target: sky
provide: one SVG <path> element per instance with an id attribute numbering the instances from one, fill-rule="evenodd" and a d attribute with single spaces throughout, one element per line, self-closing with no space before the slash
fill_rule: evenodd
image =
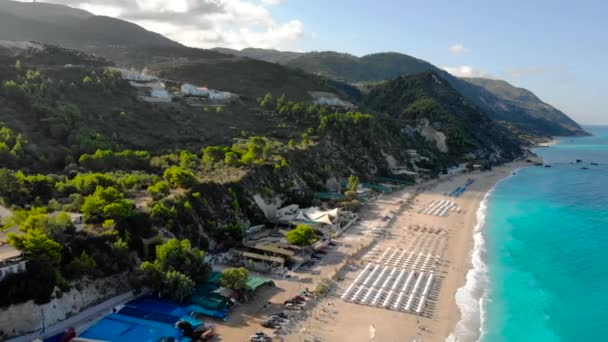
<path id="1" fill-rule="evenodd" d="M 458 76 L 476 76 L 503 79 L 517 86 L 531 90 L 544 101 L 556 107 L 583 124 L 608 124 L 608 111 L 602 100 L 608 94 L 604 86 L 608 73 L 608 19 L 608 1 L 588 0 L 571 1 L 555 0 L 513 0 L 507 1 L 485 0 L 400 0 L 126 0 L 44 0 L 87 10 L 95 14 L 112 16 L 131 21 L 187 45 L 204 48 L 219 47 L 237 48 L 256 47 L 305 52 L 330 50 L 349 53 L 359 56 L 371 53 L 390 51 L 403 53 L 425 60 Z"/>

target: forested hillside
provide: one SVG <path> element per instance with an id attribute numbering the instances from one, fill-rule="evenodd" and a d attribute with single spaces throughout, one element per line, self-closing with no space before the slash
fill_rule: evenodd
<path id="1" fill-rule="evenodd" d="M 583 135 L 587 134 L 581 127 L 564 113 L 543 102 L 527 90 L 514 87 L 506 82 L 486 79 L 471 79 L 455 77 L 425 61 L 401 53 L 378 53 L 359 57 L 348 54 L 327 51 L 323 52 L 295 53 L 284 51 L 255 49 L 233 50 L 218 50 L 226 53 L 279 63 L 289 67 L 347 82 L 373 84 L 403 76 L 415 75 L 422 72 L 433 71 L 446 80 L 472 103 L 493 119 L 503 124 L 519 135 L 534 139 L 555 135 Z"/>
<path id="2" fill-rule="evenodd" d="M 473 152 L 478 159 L 499 160 L 504 158 L 511 159 L 520 154 L 521 141 L 514 137 L 508 130 L 494 122 L 453 88 L 435 72 L 428 72 L 418 75 L 401 77 L 378 86 L 373 89 L 364 100 L 365 106 L 387 114 L 405 126 L 418 127 L 418 129 L 427 130 L 429 135 L 445 136 L 445 151 L 453 155 L 460 155 Z"/>
<path id="3" fill-rule="evenodd" d="M 270 201 L 279 198 L 288 203 L 319 204 L 313 193 L 326 190 L 325 183 L 355 175 L 364 180 L 379 176 L 399 177 L 405 182 L 414 182 L 414 177 L 392 175 L 390 160 L 402 168 L 425 170 L 419 177 L 432 178 L 458 162 L 499 164 L 518 155 L 515 147 L 501 140 L 490 143 L 470 125 L 460 126 L 456 117 L 428 112 L 420 106 L 420 117 L 410 118 L 394 114 L 392 108 L 380 106 L 381 92 L 366 100 L 368 112 L 339 110 L 312 103 L 308 90 L 333 91 L 347 98 L 361 96 L 353 88 L 324 78 L 296 72 L 286 72 L 288 78 L 280 78 L 285 67 L 258 61 L 259 69 L 250 71 L 251 79 L 260 78 L 256 84 L 210 83 L 243 93 L 239 100 L 214 107 L 192 106 L 179 96 L 171 103 L 150 104 L 139 99 L 136 91 L 118 72 L 107 68 L 111 62 L 80 52 L 48 45 L 11 43 L 3 45 L 1 61 L 0 118 L 0 191 L 2 203 L 13 211 L 13 216 L 3 220 L 4 228 L 13 228 L 8 241 L 23 252 L 28 260 L 28 271 L 0 283 L 0 292 L 8 294 L 0 302 L 1 306 L 33 299 L 41 304 L 74 286 L 83 276 L 94 279 L 127 271 L 134 279 L 134 286 L 156 279 L 166 293 L 178 292 L 169 281 L 174 275 L 161 267 L 155 268 L 156 246 L 172 238 L 182 240 L 183 252 L 195 255 L 217 242 L 224 247 L 240 243 L 244 228 L 267 220 L 253 199 L 256 194 Z M 208 73 L 196 74 L 196 65 L 183 71 L 160 68 L 157 73 L 170 72 L 169 90 L 175 91 L 183 81 L 204 82 Z M 448 137 L 446 151 L 417 126 L 423 117 Z M 205 270 L 179 269 L 180 279 L 204 277 Z M 480 129 L 496 129 L 481 113 L 475 112 Z M 361 205 L 357 200 L 347 200 L 334 205 L 355 210 Z M 76 227 L 66 212 L 84 217 L 82 226 Z M 444 99 L 437 97 L 443 106 L 461 100 L 454 94 Z M 417 92 L 418 84 L 405 84 L 399 92 Z M 386 93 L 386 100 L 397 101 L 395 93 Z M 440 91 L 426 94 L 430 99 L 442 95 Z M 269 70 L 276 73 L 264 80 L 261 76 Z M 431 74 L 419 82 L 428 85 Z M 416 159 L 406 151 L 417 150 Z"/>

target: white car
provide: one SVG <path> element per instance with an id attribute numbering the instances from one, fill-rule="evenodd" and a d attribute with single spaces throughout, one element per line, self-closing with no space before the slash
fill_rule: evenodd
<path id="1" fill-rule="evenodd" d="M 299 305 L 296 305 L 292 303 L 287 303 L 286 305 L 285 303 L 285 308 L 291 310 L 303 310 L 303 307 Z"/>

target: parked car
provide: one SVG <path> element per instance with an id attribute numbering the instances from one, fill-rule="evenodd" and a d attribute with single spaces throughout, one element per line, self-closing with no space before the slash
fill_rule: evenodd
<path id="1" fill-rule="evenodd" d="M 277 312 L 272 315 L 273 316 L 284 318 L 286 319 L 289 318 L 287 314 L 283 312 Z"/>
<path id="2" fill-rule="evenodd" d="M 261 326 L 266 328 L 273 329 L 277 329 L 279 326 L 280 325 L 275 323 L 269 322 L 265 322 L 261 323 Z"/>
<path id="3" fill-rule="evenodd" d="M 317 253 L 316 254 L 326 255 L 327 253 L 327 251 L 323 250 L 319 250 L 315 252 Z"/>
<path id="4" fill-rule="evenodd" d="M 299 295 L 304 297 L 308 299 L 312 297 L 313 295 L 313 294 L 307 291 L 301 291 Z"/>
<path id="5" fill-rule="evenodd" d="M 287 303 L 286 305 L 285 303 L 285 308 L 291 310 L 303 310 L 303 307 L 299 305 L 297 305 L 293 303 Z"/>
<path id="6" fill-rule="evenodd" d="M 301 297 L 295 297 L 290 299 L 286 301 L 285 300 L 285 304 L 291 303 L 294 304 L 303 304 L 305 302 L 305 298 Z"/>
<path id="7" fill-rule="evenodd" d="M 336 243 L 335 243 L 331 241 L 328 243 L 328 245 L 334 247 L 332 246 L 336 246 Z"/>

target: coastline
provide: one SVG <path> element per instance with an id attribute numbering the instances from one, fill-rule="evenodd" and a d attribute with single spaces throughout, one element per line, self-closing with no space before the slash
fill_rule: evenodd
<path id="1" fill-rule="evenodd" d="M 549 147 L 557 144 L 559 141 L 555 139 L 551 139 L 551 140 L 544 142 L 538 143 L 534 146 L 535 148 L 542 147 Z"/>
<path id="2" fill-rule="evenodd" d="M 386 195 L 370 204 L 361 215 L 360 229 L 349 231 L 338 240 L 346 245 L 350 242 L 357 246 L 357 252 L 344 258 L 345 262 L 341 266 L 348 264 L 352 266 L 335 268 L 335 288 L 330 295 L 316 303 L 297 324 L 284 333 L 284 341 L 301 341 L 302 334 L 310 334 L 324 340 L 370 341 L 370 325 L 374 327 L 375 338 L 379 341 L 399 341 L 419 339 L 426 341 L 445 341 L 455 330 L 462 317 L 456 296 L 458 291 L 466 286 L 468 273 L 474 268 L 473 256 L 475 243 L 475 233 L 478 222 L 478 212 L 483 200 L 499 181 L 508 177 L 516 170 L 531 165 L 523 161 L 515 161 L 488 171 L 443 177 L 439 180 L 420 185 L 392 194 Z M 342 295 L 367 263 L 373 262 L 373 251 L 382 251 L 394 248 L 421 255 L 434 254 L 441 255 L 432 272 L 441 279 L 432 299 L 422 315 L 358 304 L 340 299 Z M 421 214 L 420 210 L 432 201 L 438 201 L 444 199 L 454 200 L 459 210 L 443 217 Z M 386 238 L 376 238 L 370 229 L 383 224 L 391 230 L 391 236 Z M 443 231 L 438 236 L 411 230 L 415 226 L 437 227 Z M 475 181 L 457 198 L 444 195 L 465 184 L 469 178 Z M 392 217 L 388 223 L 381 220 L 388 212 Z M 411 205 L 397 205 L 412 197 Z M 452 336 L 452 341 L 468 341 L 468 339 L 456 339 Z"/>
<path id="3" fill-rule="evenodd" d="M 485 228 L 487 204 L 494 190 L 499 183 L 510 177 L 523 167 L 531 166 L 527 163 L 514 162 L 500 168 L 496 168 L 482 182 L 478 182 L 479 187 L 477 192 L 471 194 L 469 201 L 471 206 L 471 211 L 467 217 L 465 227 L 467 239 L 455 259 L 459 261 L 459 271 L 457 272 L 456 287 L 451 296 L 451 310 L 449 326 L 449 330 L 442 340 L 453 341 L 478 341 L 482 333 L 481 329 L 483 325 L 483 300 L 486 294 L 487 286 L 487 267 L 483 260 L 485 252 Z"/>

